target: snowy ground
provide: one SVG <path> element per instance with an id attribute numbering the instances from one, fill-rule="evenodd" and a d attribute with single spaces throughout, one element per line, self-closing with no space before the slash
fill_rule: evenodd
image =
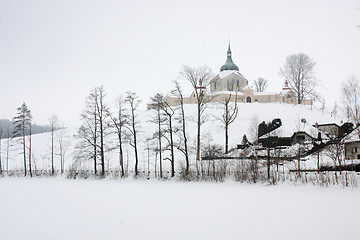
<path id="1" fill-rule="evenodd" d="M 53 179 L 0 178 L 0 210 L 0 238 L 5 240 L 78 239 L 180 239 L 237 239 L 358 239 L 358 218 L 360 210 L 357 206 L 360 198 L 360 189 L 325 188 L 306 186 L 295 186 L 282 185 L 276 186 L 250 185 L 231 182 L 219 183 L 190 183 L 170 181 L 120 180 L 67 180 L 59 178 Z"/>

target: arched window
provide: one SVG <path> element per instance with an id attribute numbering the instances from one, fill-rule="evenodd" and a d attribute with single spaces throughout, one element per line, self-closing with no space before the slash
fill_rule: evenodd
<path id="1" fill-rule="evenodd" d="M 248 103 L 251 103 L 251 97 L 249 95 L 246 99 L 247 104 Z"/>

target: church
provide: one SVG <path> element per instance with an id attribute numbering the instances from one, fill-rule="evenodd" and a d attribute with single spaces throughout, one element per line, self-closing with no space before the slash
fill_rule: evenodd
<path id="1" fill-rule="evenodd" d="M 235 101 L 245 103 L 252 103 L 256 102 L 261 103 L 276 103 L 297 104 L 297 99 L 294 91 L 291 89 L 286 81 L 283 88 L 278 92 L 257 92 L 250 88 L 248 80 L 240 73 L 237 65 L 233 62 L 230 42 L 228 46 L 227 57 L 225 64 L 221 66 L 220 71 L 210 82 L 209 89 L 206 89 L 206 94 L 211 95 L 212 99 L 211 102 L 221 102 L 230 97 L 230 101 Z M 166 96 L 166 100 L 170 106 L 180 105 L 178 99 L 173 95 Z M 189 96 L 183 98 L 184 104 L 195 104 L 196 100 L 195 93 L 193 93 Z M 304 99 L 301 105 L 312 105 L 312 99 Z"/>

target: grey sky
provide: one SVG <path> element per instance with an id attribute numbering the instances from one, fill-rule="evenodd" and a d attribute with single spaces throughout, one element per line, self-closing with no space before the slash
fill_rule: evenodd
<path id="1" fill-rule="evenodd" d="M 84 99 L 94 87 L 103 84 L 108 94 L 107 100 L 111 104 L 117 95 L 129 91 L 136 91 L 145 103 L 156 92 L 166 93 L 172 89 L 172 80 L 176 79 L 183 64 L 194 66 L 208 65 L 216 74 L 226 59 L 227 42 L 230 36 L 234 62 L 239 66 L 240 71 L 250 82 L 260 76 L 269 80 L 269 91 L 280 91 L 284 81 L 277 73 L 288 55 L 301 52 L 306 53 L 316 62 L 316 75 L 323 87 L 318 90 L 326 97 L 326 105 L 332 105 L 335 99 L 340 104 L 340 83 L 352 75 L 360 77 L 360 30 L 355 27 L 360 21 L 360 1 L 320 0 L 304 1 L 268 0 L 248 1 L 101 1 L 0 0 L 0 118 L 12 118 L 16 113 L 16 109 L 24 100 L 32 111 L 35 123 L 47 123 L 48 116 L 55 114 L 68 125 L 76 124 L 84 104 Z M 183 83 L 185 89 L 190 89 Z"/>

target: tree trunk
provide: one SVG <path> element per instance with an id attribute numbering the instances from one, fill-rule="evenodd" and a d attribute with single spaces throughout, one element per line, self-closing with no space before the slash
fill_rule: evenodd
<path id="1" fill-rule="evenodd" d="M 320 153 L 318 151 L 317 156 L 317 172 L 319 175 L 320 171 L 320 155 L 319 157 Z"/>
<path id="2" fill-rule="evenodd" d="M 186 128 L 185 117 L 183 105 L 183 101 L 181 98 L 181 106 L 182 122 L 182 129 L 184 141 L 184 148 L 186 164 L 186 175 L 190 174 L 189 173 L 189 164 L 188 149 L 187 145 Z M 182 96 L 181 97 L 182 99 Z"/>
<path id="3" fill-rule="evenodd" d="M 100 150 L 101 158 L 102 172 L 101 174 L 104 178 L 105 174 L 105 164 L 104 147 L 104 137 L 103 120 L 101 116 L 99 123 L 100 121 Z"/>
<path id="4" fill-rule="evenodd" d="M 135 158 L 135 176 L 139 175 L 138 174 L 138 157 L 137 144 L 137 140 L 135 124 L 135 116 L 134 109 L 132 109 L 132 122 L 133 136 L 134 142 Z"/>
<path id="5" fill-rule="evenodd" d="M 196 156 L 196 160 L 199 161 L 200 159 L 200 152 L 201 132 L 200 133 L 201 129 L 201 120 L 200 111 L 200 107 L 198 104 L 198 108 L 197 123 L 197 143 Z"/>
<path id="6" fill-rule="evenodd" d="M 6 169 L 8 175 L 9 173 L 9 155 L 10 149 L 9 151 L 10 145 L 10 134 L 9 134 L 7 139 L 7 143 L 6 158 Z"/>
<path id="7" fill-rule="evenodd" d="M 97 116 L 95 112 L 94 117 L 94 132 L 93 145 L 94 163 L 94 174 L 97 175 Z"/>
<path id="8" fill-rule="evenodd" d="M 23 131 L 23 153 L 24 169 L 24 176 L 28 175 L 27 174 L 26 161 L 26 145 L 25 132 L 25 128 Z"/>
<path id="9" fill-rule="evenodd" d="M 268 149 L 267 152 L 268 156 L 267 163 L 267 175 L 269 182 L 270 180 L 270 149 Z"/>
<path id="10" fill-rule="evenodd" d="M 174 147 L 173 138 L 172 127 L 172 123 L 171 116 L 169 116 L 169 130 L 170 136 L 171 158 L 171 175 L 173 178 L 175 174 L 174 163 Z"/>
<path id="11" fill-rule="evenodd" d="M 227 155 L 228 151 L 228 125 L 226 122 L 225 127 L 225 152 Z"/>
<path id="12" fill-rule="evenodd" d="M 32 146 L 32 133 L 31 124 L 30 122 L 29 135 L 29 168 L 31 178 L 32 176 L 32 167 L 31 162 Z"/>
<path id="13" fill-rule="evenodd" d="M 161 135 L 161 118 L 159 110 L 158 113 L 158 132 L 159 136 L 158 134 L 159 148 L 159 156 L 160 160 L 159 162 L 160 166 L 158 167 L 160 167 L 159 172 L 160 170 L 160 178 L 164 177 L 163 176 L 162 165 L 162 152 Z"/>
<path id="14" fill-rule="evenodd" d="M 119 156 L 121 171 L 121 176 L 124 177 L 124 169 L 123 154 L 122 143 L 121 136 L 119 136 Z"/>
<path id="15" fill-rule="evenodd" d="M 54 128 L 52 125 L 51 132 L 51 158 L 52 170 L 51 168 L 52 172 L 52 175 L 54 175 Z"/>

